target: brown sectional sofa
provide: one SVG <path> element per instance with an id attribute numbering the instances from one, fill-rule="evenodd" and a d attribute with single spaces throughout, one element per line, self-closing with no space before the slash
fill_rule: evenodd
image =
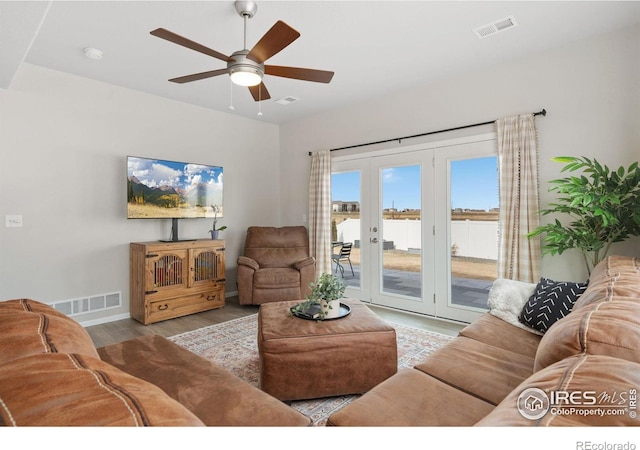
<path id="1" fill-rule="evenodd" d="M 571 313 L 554 324 L 543 336 L 528 332 L 488 313 L 462 330 L 454 340 L 411 369 L 399 371 L 329 418 L 327 426 L 459 426 L 640 425 L 637 413 L 637 390 L 640 386 L 640 258 L 613 256 L 594 268 L 587 291 L 577 301 Z M 150 335 L 97 349 L 81 325 L 45 304 L 32 300 L 23 299 L 0 302 L 0 425 L 187 426 L 308 426 L 311 420 L 291 408 L 212 363 L 158 336 Z M 522 393 L 530 388 L 551 392 L 587 394 L 576 399 L 588 405 L 597 394 L 597 407 L 622 410 L 622 415 L 551 414 L 535 419 L 525 418 L 517 408 Z"/>
<path id="2" fill-rule="evenodd" d="M 47 305 L 33 300 L 22 299 L 0 302 L 0 425 L 27 426 L 241 426 L 307 426 L 311 423 L 307 417 L 207 360 L 196 355 L 159 336 L 151 335 L 96 349 L 86 331 L 78 323 Z"/>
<path id="3" fill-rule="evenodd" d="M 571 313 L 554 324 L 541 336 L 512 325 L 488 313 L 462 330 L 454 340 L 411 369 L 400 371 L 330 417 L 326 425 L 343 426 L 546 426 L 554 425 L 601 426 L 639 425 L 637 391 L 640 387 L 640 258 L 611 256 L 594 268 L 586 291 L 578 298 Z M 519 411 L 527 399 L 519 397 L 529 388 L 539 389 L 549 396 L 549 403 L 537 411 L 548 412 L 539 418 L 526 417 Z"/>

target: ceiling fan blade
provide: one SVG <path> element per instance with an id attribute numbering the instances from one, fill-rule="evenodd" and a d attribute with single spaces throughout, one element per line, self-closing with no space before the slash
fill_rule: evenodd
<path id="1" fill-rule="evenodd" d="M 279 66 L 265 65 L 265 74 L 282 77 L 314 82 L 329 83 L 332 79 L 334 72 L 313 69 Z"/>
<path id="2" fill-rule="evenodd" d="M 262 63 L 282 50 L 290 44 L 300 36 L 300 33 L 282 21 L 278 21 L 272 28 L 268 30 L 258 43 L 257 42 L 246 57 L 256 62 Z"/>
<path id="3" fill-rule="evenodd" d="M 227 69 L 217 69 L 219 70 L 208 71 L 200 73 L 185 76 L 174 78 L 169 80 L 170 82 L 181 83 L 185 83 L 213 77 L 229 73 Z"/>
<path id="4" fill-rule="evenodd" d="M 231 59 L 229 57 L 205 46 L 163 28 L 159 28 L 150 32 L 153 35 L 182 46 L 216 58 L 225 62 L 227 62 Z"/>
<path id="5" fill-rule="evenodd" d="M 271 98 L 269 93 L 264 83 L 254 86 L 250 86 L 249 89 L 255 101 L 261 101 L 266 100 Z"/>

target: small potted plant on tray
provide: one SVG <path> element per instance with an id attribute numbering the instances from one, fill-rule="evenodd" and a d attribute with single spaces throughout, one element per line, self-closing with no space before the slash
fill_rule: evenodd
<path id="1" fill-rule="evenodd" d="M 340 312 L 340 300 L 343 296 L 346 286 L 345 282 L 341 279 L 331 274 L 324 273 L 318 278 L 310 284 L 311 292 L 305 301 L 291 308 L 290 312 L 294 315 L 309 315 L 309 317 L 319 320 L 329 319 L 338 317 Z"/>

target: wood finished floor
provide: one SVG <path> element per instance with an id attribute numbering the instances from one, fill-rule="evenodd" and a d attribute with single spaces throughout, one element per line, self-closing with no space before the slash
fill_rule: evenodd
<path id="1" fill-rule="evenodd" d="M 144 325 L 133 319 L 127 319 L 91 326 L 86 328 L 96 347 L 101 347 L 144 335 L 155 334 L 167 337 L 190 331 L 207 326 L 224 322 L 257 313 L 260 307 L 251 305 L 239 305 L 237 297 L 228 297 L 224 308 L 217 309 L 173 319 L 148 325 Z M 422 316 L 389 309 L 371 306 L 372 310 L 385 320 L 454 336 L 463 328 L 464 324 L 451 323 Z"/>

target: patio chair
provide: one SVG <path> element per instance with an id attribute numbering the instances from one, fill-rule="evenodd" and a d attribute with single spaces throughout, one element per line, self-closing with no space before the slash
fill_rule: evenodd
<path id="1" fill-rule="evenodd" d="M 344 268 L 340 261 L 348 261 L 351 269 L 352 275 L 355 276 L 350 258 L 350 255 L 352 247 L 352 243 L 343 243 L 341 247 L 340 252 L 332 255 L 332 259 L 336 266 L 335 272 L 336 274 L 339 268 L 342 277 L 344 278 Z"/>

